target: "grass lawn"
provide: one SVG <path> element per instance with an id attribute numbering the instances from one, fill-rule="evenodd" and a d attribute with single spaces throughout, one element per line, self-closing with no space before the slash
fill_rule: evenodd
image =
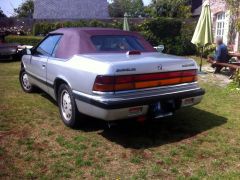
<path id="1" fill-rule="evenodd" d="M 240 179 L 240 94 L 236 94 L 218 86 L 200 82 L 207 92 L 202 103 L 196 106 L 180 110 L 172 117 L 149 123 L 141 124 L 132 121 L 122 122 L 109 129 L 105 123 L 91 118 L 86 118 L 86 122 L 76 131 L 65 127 L 61 121 L 57 106 L 46 94 L 40 91 L 32 94 L 27 94 L 22 91 L 18 82 L 19 62 L 0 63 L 0 179 L 31 179 L 35 178 L 48 179 L 63 179 L 67 178 L 78 179 L 163 179 L 200 179 L 204 178 L 215 179 Z"/>

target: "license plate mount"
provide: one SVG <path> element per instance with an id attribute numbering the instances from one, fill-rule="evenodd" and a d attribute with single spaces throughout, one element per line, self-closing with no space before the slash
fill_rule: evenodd
<path id="1" fill-rule="evenodd" d="M 158 103 L 155 103 L 151 105 L 150 106 L 150 112 L 153 119 L 157 119 L 169 116 L 172 116 L 173 114 L 173 112 L 168 112 L 163 109 L 162 106 L 161 102 L 156 102 Z"/>

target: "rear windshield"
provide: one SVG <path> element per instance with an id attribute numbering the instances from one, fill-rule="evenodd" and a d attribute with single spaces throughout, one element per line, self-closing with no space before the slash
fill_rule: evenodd
<path id="1" fill-rule="evenodd" d="M 91 37 L 91 40 L 95 47 L 97 51 L 130 51 L 134 50 L 143 51 L 145 50 L 143 46 L 135 36 L 117 35 L 97 35 Z"/>

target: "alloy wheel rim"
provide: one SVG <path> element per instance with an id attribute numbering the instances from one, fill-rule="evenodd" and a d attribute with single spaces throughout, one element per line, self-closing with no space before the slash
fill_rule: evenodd
<path id="1" fill-rule="evenodd" d="M 31 88 L 31 86 L 29 82 L 28 76 L 25 72 L 22 77 L 22 84 L 24 89 L 26 90 L 30 90 Z"/>
<path id="2" fill-rule="evenodd" d="M 72 106 L 70 97 L 69 93 L 65 90 L 63 90 L 61 94 L 61 108 L 62 114 L 63 116 L 66 121 L 70 121 L 72 117 Z"/>

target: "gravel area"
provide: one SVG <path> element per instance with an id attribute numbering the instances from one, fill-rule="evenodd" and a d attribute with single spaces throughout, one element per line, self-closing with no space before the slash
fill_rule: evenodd
<path id="1" fill-rule="evenodd" d="M 209 65 L 204 65 L 202 68 L 202 72 L 199 72 L 199 81 L 205 82 L 208 83 L 212 83 L 221 87 L 225 87 L 226 86 L 231 82 L 234 80 L 230 79 L 229 80 L 230 74 L 230 73 L 228 69 L 222 69 L 221 73 L 219 74 L 214 74 L 214 69 Z"/>

